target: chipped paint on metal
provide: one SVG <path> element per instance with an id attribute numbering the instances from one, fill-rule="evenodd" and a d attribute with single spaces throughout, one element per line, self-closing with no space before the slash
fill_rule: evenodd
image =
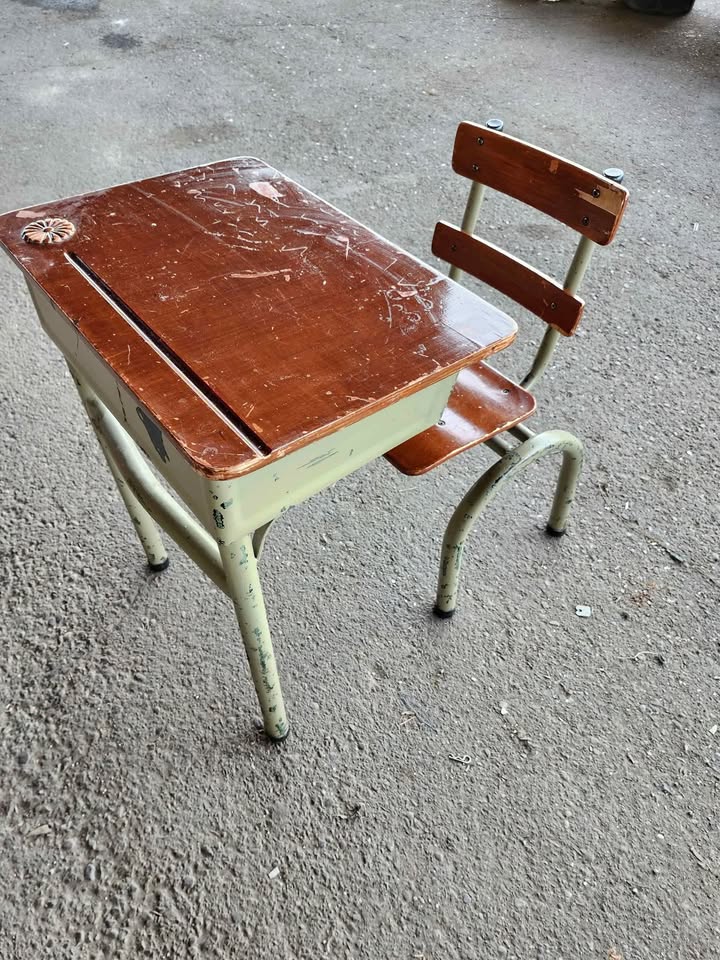
<path id="1" fill-rule="evenodd" d="M 247 535 L 230 544 L 222 545 L 220 549 L 231 597 L 233 601 L 254 685 L 263 716 L 265 731 L 274 741 L 286 738 L 289 729 L 265 607 L 251 538 Z"/>
<path id="2" fill-rule="evenodd" d="M 337 455 L 337 449 L 332 449 L 302 464 L 297 468 L 303 470 L 313 468 L 323 463 L 327 460 Z"/>

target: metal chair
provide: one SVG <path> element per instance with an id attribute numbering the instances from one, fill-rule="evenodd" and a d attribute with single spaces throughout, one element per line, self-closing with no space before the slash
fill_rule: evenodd
<path id="1" fill-rule="evenodd" d="M 601 175 L 503 133 L 500 120 L 490 120 L 485 127 L 464 121 L 457 129 L 452 160 L 453 170 L 472 181 L 461 229 L 439 221 L 433 235 L 432 252 L 451 265 L 449 276 L 457 281 L 465 272 L 491 286 L 541 318 L 548 326 L 528 374 L 518 385 L 483 362 L 461 372 L 442 418 L 437 424 L 385 454 L 390 463 L 406 475 L 421 475 L 473 446 L 484 443 L 500 458 L 470 489 L 455 510 L 444 534 L 435 608 L 437 616 L 448 619 L 455 612 L 464 546 L 478 517 L 505 484 L 525 471 L 530 464 L 550 453 L 562 453 L 562 463 L 546 532 L 554 537 L 564 535 L 582 464 L 583 448 L 579 439 L 564 430 L 549 430 L 535 435 L 523 422 L 533 414 L 536 401 L 528 389 L 536 384 L 548 365 L 560 336 L 574 335 L 585 307 L 577 292 L 596 245 L 608 245 L 614 238 L 626 207 L 628 192 L 622 185 L 623 171 L 612 167 Z M 581 234 L 563 285 L 496 246 L 473 235 L 486 187 L 493 188 L 546 214 Z"/>

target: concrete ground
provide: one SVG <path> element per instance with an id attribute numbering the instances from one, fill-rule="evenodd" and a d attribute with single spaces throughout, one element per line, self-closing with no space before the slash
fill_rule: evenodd
<path id="1" fill-rule="evenodd" d="M 254 728 L 255 702 L 230 604 L 173 548 L 170 571 L 152 578 L 78 406 L 61 357 L 40 332 L 19 275 L 5 259 L 0 266 L 2 678 L 0 960 L 137 957 L 596 960 L 720 958 L 720 646 L 717 472 L 718 159 L 720 2 L 701 0 L 686 19 L 649 19 L 611 3 L 319 1 L 5 0 L 2 12 L 1 209 L 8 209 L 230 155 L 257 154 L 424 258 L 436 218 L 459 219 L 464 192 L 447 165 L 457 120 L 503 116 L 507 130 L 593 167 L 624 166 L 632 201 L 617 243 L 598 256 L 585 288 L 588 304 L 581 334 L 563 347 L 539 394 L 540 424 L 571 428 L 587 442 L 587 466 L 569 537 L 555 543 L 542 537 L 553 467 L 543 465 L 491 509 L 472 541 L 458 616 L 444 624 L 429 615 L 440 535 L 452 505 L 488 461 L 485 452 L 469 454 L 425 479 L 407 480 L 379 461 L 290 513 L 271 535 L 262 570 L 294 732 L 283 748 L 268 747 Z M 560 270 L 568 231 L 494 198 L 483 215 L 489 236 L 548 269 Z M 523 320 L 523 335 L 504 367 L 519 373 L 540 331 Z M 448 760 L 449 753 L 473 757 L 467 769 Z M 592 618 L 577 618 L 576 604 L 592 606 Z"/>

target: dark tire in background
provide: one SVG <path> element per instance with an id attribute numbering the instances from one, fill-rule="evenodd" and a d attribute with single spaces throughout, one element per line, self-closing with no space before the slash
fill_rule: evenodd
<path id="1" fill-rule="evenodd" d="M 695 0 L 624 0 L 626 6 L 635 11 L 652 14 L 674 16 L 686 14 L 692 9 Z"/>

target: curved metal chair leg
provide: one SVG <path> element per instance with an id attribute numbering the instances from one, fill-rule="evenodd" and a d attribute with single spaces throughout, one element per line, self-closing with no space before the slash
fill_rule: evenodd
<path id="1" fill-rule="evenodd" d="M 548 430 L 523 442 L 506 454 L 483 475 L 466 494 L 454 512 L 445 532 L 434 612 L 441 618 L 451 617 L 455 611 L 464 546 L 478 517 L 505 484 L 520 474 L 537 459 L 554 452 L 562 452 L 563 460 L 547 527 L 548 534 L 559 536 L 564 533 L 570 508 L 573 502 L 578 478 L 582 467 L 583 449 L 580 440 L 570 433 L 560 430 Z"/>

